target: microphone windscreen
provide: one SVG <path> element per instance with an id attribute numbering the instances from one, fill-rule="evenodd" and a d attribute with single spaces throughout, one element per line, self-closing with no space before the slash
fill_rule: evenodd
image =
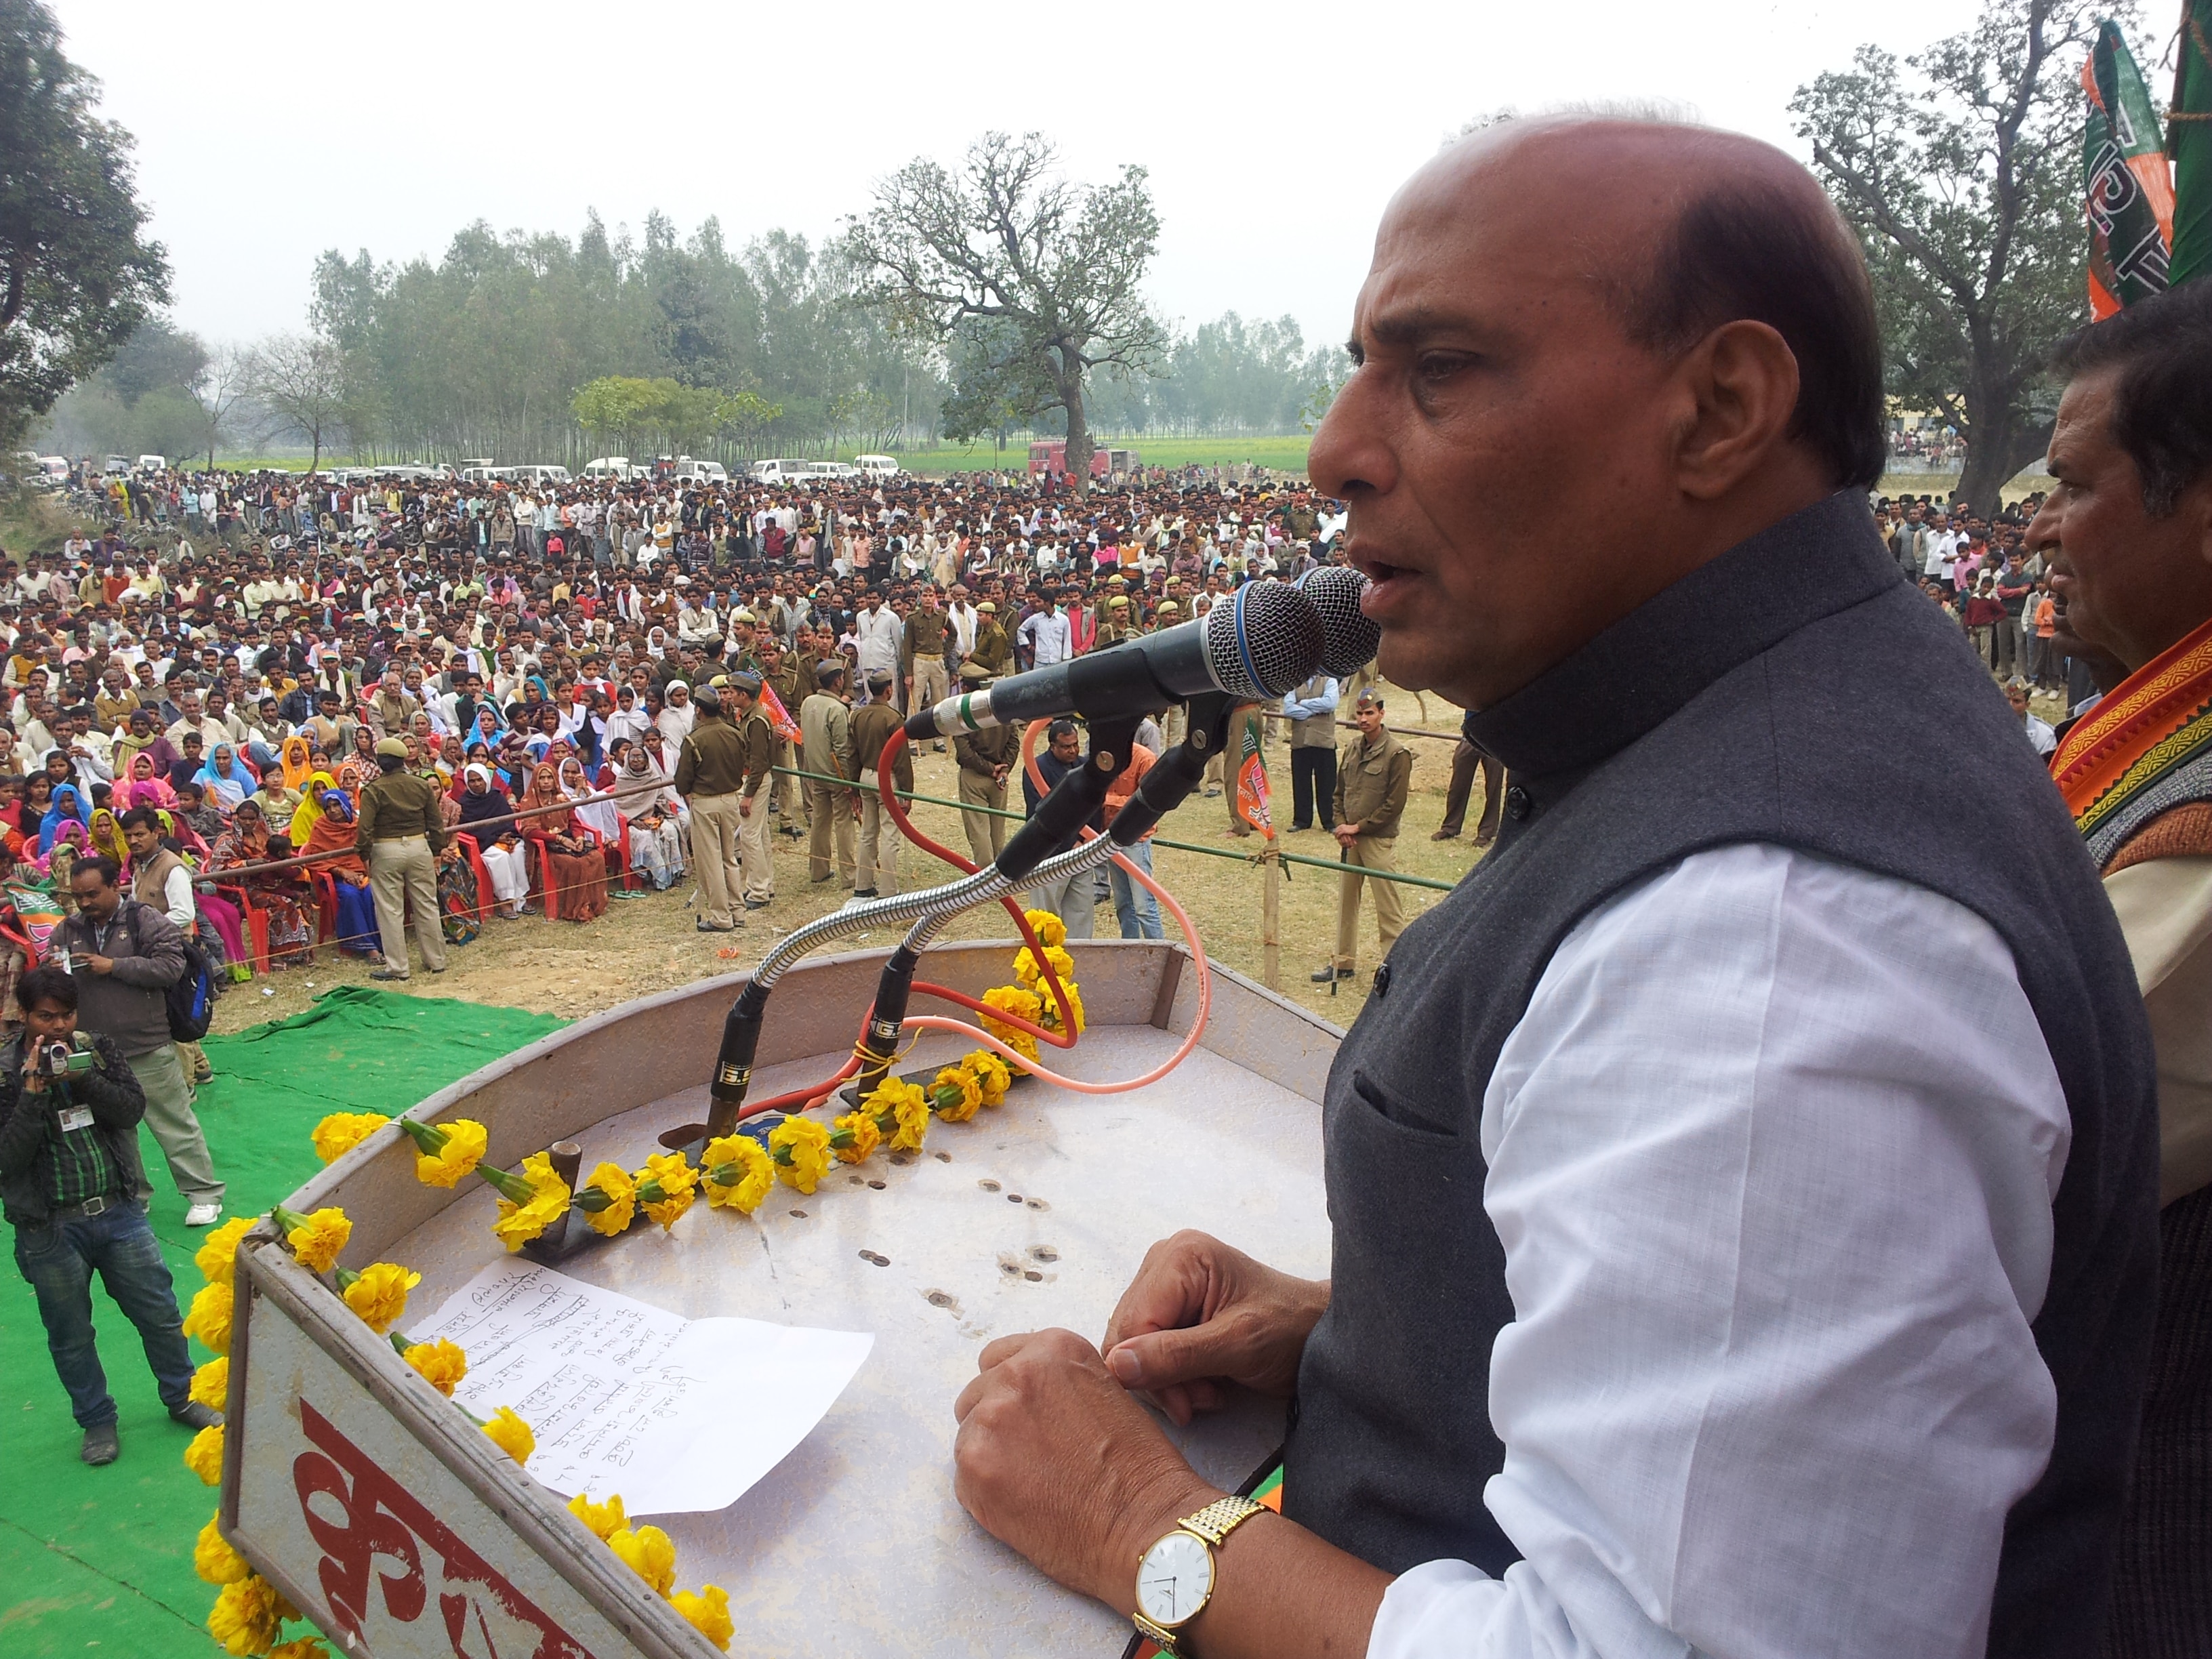
<path id="1" fill-rule="evenodd" d="M 1322 623 L 1325 641 L 1320 672 L 1335 679 L 1348 677 L 1372 659 L 1379 648 L 1381 627 L 1360 609 L 1360 599 L 1370 581 L 1364 573 L 1350 566 L 1320 566 L 1307 573 L 1297 586 L 1312 603 Z"/>
<path id="2" fill-rule="evenodd" d="M 1326 641 L 1321 617 L 1311 602 L 1291 584 L 1267 580 L 1245 584 L 1214 605 L 1205 620 L 1205 641 L 1208 663 L 1217 684 L 1232 695 L 1250 701 L 1264 701 L 1285 694 L 1311 677 L 1321 659 Z"/>

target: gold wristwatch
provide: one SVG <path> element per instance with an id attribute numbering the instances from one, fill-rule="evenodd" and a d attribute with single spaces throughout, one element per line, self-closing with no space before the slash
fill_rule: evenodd
<path id="1" fill-rule="evenodd" d="M 1139 1632 L 1168 1654 L 1176 1655 L 1177 1632 L 1200 1613 L 1210 1600 L 1215 1581 L 1216 1551 L 1237 1527 L 1267 1507 L 1248 1498 L 1224 1497 L 1179 1522 L 1176 1528 L 1155 1542 L 1140 1558 L 1137 1573 L 1133 1621 Z"/>

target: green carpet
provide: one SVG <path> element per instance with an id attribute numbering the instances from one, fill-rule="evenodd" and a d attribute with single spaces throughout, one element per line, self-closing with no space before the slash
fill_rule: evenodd
<path id="1" fill-rule="evenodd" d="M 0 1419 L 11 1422 L 0 1500 L 0 1659 L 42 1659 L 62 1655 L 204 1656 L 221 1653 L 202 1627 L 215 1594 L 192 1571 L 191 1545 L 216 1498 L 181 1463 L 189 1434 L 166 1419 L 131 1324 L 95 1290 L 100 1355 L 120 1411 L 121 1459 L 96 1471 L 77 1461 L 78 1432 L 48 1356 L 33 1296 L 10 1263 L 0 1290 Z M 343 987 L 324 994 L 308 1012 L 204 1044 L 218 1076 L 199 1091 L 198 1109 L 218 1172 L 228 1183 L 225 1217 L 267 1209 L 317 1168 L 308 1132 L 325 1112 L 344 1109 L 396 1113 L 496 1058 L 561 1027 L 559 1018 L 500 1007 Z M 141 1147 L 155 1193 L 151 1214 L 184 1306 L 202 1282 L 191 1258 L 204 1234 L 183 1227 L 184 1208 L 154 1141 L 142 1132 Z"/>

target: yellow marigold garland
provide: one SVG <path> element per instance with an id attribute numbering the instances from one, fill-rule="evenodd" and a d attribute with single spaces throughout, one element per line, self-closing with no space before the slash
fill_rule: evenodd
<path id="1" fill-rule="evenodd" d="M 342 1296 L 348 1305 L 379 1335 L 385 1334 L 404 1315 L 409 1291 L 421 1282 L 421 1274 L 389 1262 L 376 1262 L 357 1273 L 341 1267 L 337 1273 Z"/>
<path id="2" fill-rule="evenodd" d="M 196 1541 L 193 1558 L 195 1571 L 205 1583 L 220 1586 L 240 1581 L 252 1572 L 250 1565 L 221 1534 L 217 1517 L 211 1517 L 202 1528 Z"/>
<path id="3" fill-rule="evenodd" d="M 311 1273 L 319 1274 L 331 1270 L 349 1238 L 352 1223 L 338 1207 L 326 1206 L 305 1216 L 280 1206 L 270 1211 L 271 1218 L 284 1234 L 288 1246 L 296 1260 Z"/>
<path id="4" fill-rule="evenodd" d="M 231 1343 L 234 1308 L 234 1288 L 228 1279 L 210 1283 L 196 1293 L 183 1323 L 184 1332 L 218 1355 L 227 1355 Z"/>
<path id="5" fill-rule="evenodd" d="M 748 1214 L 754 1212 L 773 1187 L 776 1167 L 769 1153 L 754 1136 L 738 1133 L 717 1138 L 708 1144 L 702 1152 L 708 1200 L 711 1206 L 733 1208 Z"/>
<path id="6" fill-rule="evenodd" d="M 209 1284 L 229 1285 L 233 1274 L 235 1252 L 245 1234 L 256 1224 L 257 1217 L 243 1216 L 222 1224 L 210 1233 L 195 1255 L 195 1264 Z"/>
<path id="7" fill-rule="evenodd" d="M 519 1464 L 526 1464 L 535 1449 L 535 1436 L 528 1425 L 510 1407 L 501 1406 L 496 1408 L 493 1418 L 481 1425 L 483 1432 Z"/>
<path id="8" fill-rule="evenodd" d="M 694 1204 L 699 1175 L 680 1152 L 668 1152 L 648 1155 L 645 1167 L 635 1174 L 639 1202 L 649 1219 L 668 1231 Z"/>
<path id="9" fill-rule="evenodd" d="M 781 1180 L 804 1194 L 811 1194 L 832 1161 L 830 1131 L 816 1121 L 795 1115 L 787 1116 L 769 1133 L 769 1152 L 776 1166 L 776 1173 Z"/>
<path id="10" fill-rule="evenodd" d="M 718 1650 L 726 1653 L 735 1633 L 726 1591 L 712 1583 L 702 1585 L 698 1592 L 677 1591 L 671 1598 L 672 1607 Z"/>
<path id="11" fill-rule="evenodd" d="M 326 1165 L 335 1162 L 391 1120 L 387 1115 L 372 1113 L 337 1112 L 326 1115 L 316 1125 L 311 1134 L 312 1144 L 320 1161 Z"/>
<path id="12" fill-rule="evenodd" d="M 196 1370 L 190 1390 L 190 1400 L 220 1412 L 224 1409 L 228 1383 L 228 1360 L 226 1355 L 219 1355 Z"/>
<path id="13" fill-rule="evenodd" d="M 674 1581 L 676 1555 L 672 1542 L 662 1529 L 649 1525 L 634 1529 L 625 1527 L 612 1533 L 605 1540 L 611 1551 L 665 1598 L 670 1595 Z"/>
<path id="14" fill-rule="evenodd" d="M 400 1350 L 400 1358 L 441 1394 L 451 1398 L 458 1383 L 465 1376 L 467 1367 L 464 1351 L 448 1340 L 441 1338 L 426 1342 L 408 1344 Z"/>
<path id="15" fill-rule="evenodd" d="M 283 1621 L 301 1616 L 272 1584 L 255 1573 L 223 1585 L 206 1624 L 210 1634 L 231 1654 L 243 1659 L 270 1655 Z"/>
<path id="16" fill-rule="evenodd" d="M 183 1462 L 210 1487 L 218 1486 L 221 1480 L 225 1431 L 221 1423 L 199 1430 L 183 1454 Z"/>

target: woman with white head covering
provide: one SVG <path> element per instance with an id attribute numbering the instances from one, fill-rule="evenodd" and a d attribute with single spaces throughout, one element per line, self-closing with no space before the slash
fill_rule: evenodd
<path id="1" fill-rule="evenodd" d="M 629 826 L 630 868 L 647 873 L 656 890 L 665 890 L 685 871 L 684 840 L 689 812 L 666 773 L 642 744 L 625 743 L 615 762 L 611 786 L 616 797 L 613 804 Z"/>
<path id="2" fill-rule="evenodd" d="M 665 703 L 654 720 L 671 751 L 679 750 L 684 741 L 695 726 L 697 711 L 691 702 L 688 682 L 677 678 L 669 680 L 665 690 Z"/>

